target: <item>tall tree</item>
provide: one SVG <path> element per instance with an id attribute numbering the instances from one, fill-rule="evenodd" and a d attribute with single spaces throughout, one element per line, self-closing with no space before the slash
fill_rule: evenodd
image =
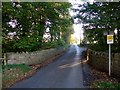
<path id="1" fill-rule="evenodd" d="M 80 5 L 81 9 L 77 11 L 80 13 L 76 15 L 75 18 L 80 18 L 82 23 L 84 23 L 84 27 L 86 34 L 89 39 L 89 40 L 98 41 L 96 42 L 100 45 L 106 45 L 106 38 L 104 38 L 103 34 L 104 31 L 114 31 L 116 28 L 118 32 L 117 37 L 115 41 L 116 41 L 114 45 L 115 45 L 115 46 L 114 50 L 116 47 L 117 51 L 120 51 L 120 38 L 119 40 L 120 36 L 119 32 L 120 30 L 120 25 L 119 27 L 120 19 L 119 21 L 120 17 L 120 2 L 94 2 L 93 4 L 87 3 L 86 3 L 82 5 Z M 89 37 L 90 35 L 91 39 Z M 101 38 L 102 36 L 103 38 Z M 117 47 L 116 45 L 117 43 Z"/>
<path id="2" fill-rule="evenodd" d="M 71 4 L 62 2 L 57 3 L 53 2 L 18 2 L 20 3 L 12 2 L 3 2 L 2 9 L 2 18 L 3 26 L 2 24 L 3 38 L 3 50 L 6 51 L 27 51 L 32 51 L 37 50 L 40 48 L 44 47 L 44 43 L 43 36 L 46 31 L 46 21 L 49 20 L 51 24 L 51 25 L 47 26 L 50 28 L 50 33 L 52 37 L 62 37 L 63 33 L 68 31 L 67 26 L 68 28 L 71 23 L 71 20 L 69 15 L 68 14 L 68 8 L 71 6 L 69 5 Z M 57 38 L 55 38 L 56 40 L 57 42 Z M 62 35 L 60 34 L 61 32 L 62 34 Z M 64 23 L 65 22 L 67 23 Z"/>

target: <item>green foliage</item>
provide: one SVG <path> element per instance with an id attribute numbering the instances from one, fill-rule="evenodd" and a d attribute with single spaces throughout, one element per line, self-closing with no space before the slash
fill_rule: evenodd
<path id="1" fill-rule="evenodd" d="M 16 43 L 16 41 L 14 40 L 11 41 L 5 40 L 3 37 L 2 42 L 2 52 L 8 52 L 6 51 L 12 52 L 13 50 L 14 43 Z"/>
<path id="2" fill-rule="evenodd" d="M 67 43 L 65 43 L 64 39 L 60 39 L 55 41 L 43 43 L 42 45 L 43 45 L 42 49 L 46 49 L 55 48 L 59 48 L 64 46 L 66 48 L 67 47 Z"/>
<path id="3" fill-rule="evenodd" d="M 63 46 L 65 45 L 65 41 L 63 39 L 59 39 L 57 42 L 57 45 L 58 47 Z"/>
<path id="4" fill-rule="evenodd" d="M 3 22 L 2 28 L 3 44 L 2 42 L 3 48 L 3 52 L 12 52 L 33 51 L 41 49 L 48 48 L 56 47 L 56 45 L 63 45 L 63 42 L 67 40 L 65 36 L 70 34 L 68 28 L 72 23 L 71 22 L 71 17 L 67 14 L 69 14 L 68 9 L 70 7 L 70 3 L 62 2 L 33 2 L 35 3 L 27 2 L 21 2 L 19 3 L 20 7 L 13 6 L 12 3 L 13 2 L 3 2 L 2 7 L 2 13 L 3 17 L 2 18 L 2 24 Z M 51 22 L 51 26 L 49 26 L 50 30 L 51 42 L 45 42 L 43 38 L 43 36 L 46 31 L 45 23 L 47 19 L 48 20 Z M 8 21 L 9 22 L 12 20 L 16 20 L 17 22 L 16 27 L 12 28 L 12 26 L 8 25 Z M 11 39 L 8 37 L 8 33 L 11 32 L 16 32 L 17 35 L 15 36 Z M 56 41 L 59 39 L 59 40 L 57 43 Z M 63 38 L 60 38 L 61 37 Z"/>
<path id="5" fill-rule="evenodd" d="M 32 69 L 32 68 L 24 64 L 10 64 L 12 65 L 8 64 L 6 65 L 2 65 L 2 68 L 3 72 L 7 70 L 9 70 L 15 68 L 19 68 L 22 72 L 26 72 Z"/>
<path id="6" fill-rule="evenodd" d="M 115 90 L 119 90 L 120 88 L 120 84 L 119 83 L 115 84 L 114 84 L 111 82 L 100 82 L 96 84 L 97 88 L 114 88 Z"/>
<path id="7" fill-rule="evenodd" d="M 84 24 L 85 34 L 84 32 L 86 39 L 86 41 L 89 41 L 91 45 L 92 43 L 93 45 L 94 40 L 95 41 L 99 42 L 97 44 L 99 45 L 98 48 L 99 49 L 99 46 L 103 45 L 101 46 L 106 46 L 106 38 L 103 38 L 106 36 L 103 36 L 103 32 L 106 31 L 115 31 L 113 30 L 117 29 L 118 35 L 114 35 L 118 38 L 114 38 L 114 45 L 115 43 L 117 48 L 118 49 L 112 48 L 116 50 L 113 50 L 119 52 L 120 50 L 120 36 L 119 32 L 120 28 L 119 22 L 120 24 L 120 12 L 119 14 L 120 10 L 119 8 L 120 6 L 120 2 L 94 2 L 93 4 L 87 3 L 86 3 L 80 6 L 83 8 L 80 10 L 76 10 L 80 12 L 79 13 L 75 18 L 80 18 L 81 20 Z M 102 51 L 102 48 L 101 49 Z"/>
<path id="8" fill-rule="evenodd" d="M 37 36 L 33 37 L 30 38 L 26 37 L 25 37 L 16 42 L 13 47 L 14 49 L 14 51 L 20 51 L 18 52 L 25 51 L 34 51 L 39 49 L 41 47 L 38 47 L 42 44 L 39 42 L 39 38 L 40 39 L 42 38 L 39 36 L 35 37 Z"/>
<path id="9" fill-rule="evenodd" d="M 38 41 L 42 38 L 39 36 L 33 36 L 29 38 L 27 37 L 22 38 L 18 40 L 14 40 L 10 41 L 2 39 L 4 40 L 3 43 L 4 44 L 3 48 L 6 48 L 3 50 L 6 50 L 10 52 L 12 51 L 16 52 L 29 51 L 34 51 L 39 49 L 41 47 L 38 47 L 42 44 Z"/>
<path id="10" fill-rule="evenodd" d="M 56 46 L 56 42 L 47 42 L 42 44 L 42 46 L 43 44 L 42 49 L 46 49 L 55 48 Z"/>
<path id="11" fill-rule="evenodd" d="M 108 52 L 108 50 L 109 50 L 107 45 L 103 47 L 103 45 L 97 44 L 90 44 L 89 47 L 90 48 L 93 50 L 98 51 Z M 102 48 L 101 49 L 101 47 L 102 47 Z"/>

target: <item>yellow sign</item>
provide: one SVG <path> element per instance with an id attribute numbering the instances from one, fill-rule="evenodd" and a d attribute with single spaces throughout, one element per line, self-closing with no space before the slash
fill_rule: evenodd
<path id="1" fill-rule="evenodd" d="M 107 35 L 107 40 L 113 40 L 113 35 L 109 35 L 108 37 Z"/>
<path id="2" fill-rule="evenodd" d="M 113 35 L 107 35 L 107 44 L 113 44 Z"/>

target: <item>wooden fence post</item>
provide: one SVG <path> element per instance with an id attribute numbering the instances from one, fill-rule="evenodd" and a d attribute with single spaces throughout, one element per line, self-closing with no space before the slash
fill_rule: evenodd
<path id="1" fill-rule="evenodd" d="M 7 54 L 5 52 L 2 59 L 1 57 L 0 60 L 2 61 L 3 65 L 6 65 L 7 63 Z"/>
<path id="2" fill-rule="evenodd" d="M 8 54 L 4 53 L 4 65 L 8 64 L 7 63 L 7 55 Z"/>

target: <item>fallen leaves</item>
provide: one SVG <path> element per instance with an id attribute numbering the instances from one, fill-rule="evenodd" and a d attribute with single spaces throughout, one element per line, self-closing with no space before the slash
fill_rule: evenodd
<path id="1" fill-rule="evenodd" d="M 118 84 L 118 82 L 117 79 L 113 78 L 113 77 L 109 77 L 108 74 L 104 72 L 101 72 L 95 69 L 92 69 L 91 72 L 95 79 L 95 80 L 91 83 L 91 88 L 101 88 L 103 84 L 103 86 L 106 86 L 106 87 L 109 86 L 109 87 L 112 87 L 112 85 L 114 85 L 114 84 Z M 111 85 L 111 86 L 110 86 Z"/>

